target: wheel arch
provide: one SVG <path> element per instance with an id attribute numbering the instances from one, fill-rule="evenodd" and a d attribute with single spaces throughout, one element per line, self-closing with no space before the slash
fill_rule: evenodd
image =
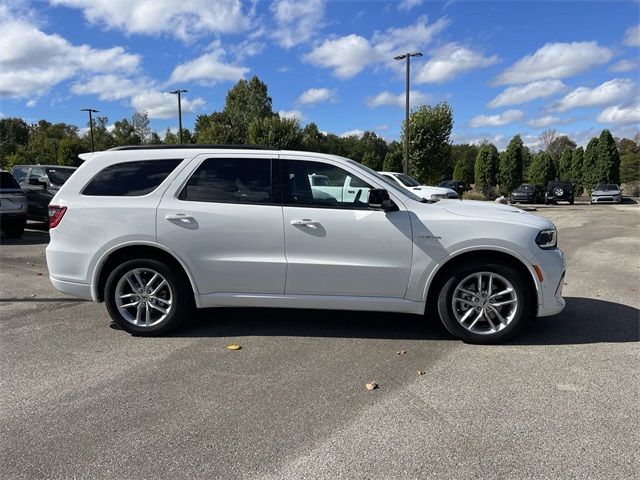
<path id="1" fill-rule="evenodd" d="M 159 260 L 165 262 L 175 268 L 180 275 L 187 281 L 191 288 L 196 306 L 199 306 L 196 284 L 189 270 L 185 264 L 177 255 L 157 244 L 147 243 L 134 243 L 132 244 L 120 245 L 105 253 L 98 263 L 94 276 L 92 296 L 99 302 L 104 301 L 104 293 L 106 285 L 106 281 L 111 271 L 118 265 L 128 260 L 150 258 Z"/>
<path id="2" fill-rule="evenodd" d="M 458 266 L 470 260 L 485 259 L 510 266 L 515 267 L 523 276 L 529 288 L 535 291 L 535 295 L 531 295 L 532 307 L 535 316 L 537 313 L 538 305 L 540 301 L 541 289 L 532 266 L 527 263 L 522 257 L 515 252 L 511 251 L 485 248 L 470 250 L 464 250 L 456 253 L 434 270 L 428 279 L 426 284 L 423 298 L 425 301 L 425 310 L 437 303 L 437 297 L 441 286 L 446 278 L 448 273 Z"/>

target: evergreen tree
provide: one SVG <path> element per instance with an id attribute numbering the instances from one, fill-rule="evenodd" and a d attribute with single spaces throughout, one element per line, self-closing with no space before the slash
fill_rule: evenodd
<path id="1" fill-rule="evenodd" d="M 571 169 L 571 173 L 570 178 L 574 185 L 574 191 L 576 196 L 580 196 L 582 193 L 584 188 L 583 177 L 583 167 L 584 149 L 580 147 L 572 151 Z"/>
<path id="2" fill-rule="evenodd" d="M 296 118 L 282 118 L 278 116 L 269 116 L 271 117 L 256 118 L 249 124 L 247 140 L 249 144 L 264 146 L 280 149 L 297 149 L 301 145 L 303 136 L 302 131 Z"/>
<path id="3" fill-rule="evenodd" d="M 516 187 L 522 183 L 523 169 L 523 144 L 520 135 L 515 135 L 509 143 L 506 150 L 500 155 L 499 172 L 498 182 L 500 186 L 500 190 L 501 194 L 506 195 L 510 194 Z"/>
<path id="4" fill-rule="evenodd" d="M 498 166 L 499 158 L 497 149 L 493 144 L 487 143 L 482 145 L 478 153 L 475 163 L 474 175 L 475 183 L 475 189 L 482 192 L 486 195 L 491 187 L 496 185 L 496 179 L 498 171 Z"/>
<path id="5" fill-rule="evenodd" d="M 529 170 L 529 176 L 530 182 L 545 187 L 547 186 L 548 182 L 555 179 L 555 172 L 554 163 L 552 157 L 545 152 L 540 152 L 535 155 Z"/>
<path id="6" fill-rule="evenodd" d="M 616 184 L 620 184 L 620 159 L 618 150 L 614 140 L 609 130 L 604 129 L 599 137 L 597 149 L 596 176 L 596 182 L 603 182 Z"/>
<path id="7" fill-rule="evenodd" d="M 403 172 L 403 152 L 398 142 L 392 142 L 389 152 L 385 156 L 383 163 L 383 171 L 392 172 Z"/>
<path id="8" fill-rule="evenodd" d="M 591 191 L 598 181 L 597 167 L 598 159 L 598 138 L 594 137 L 588 143 L 585 152 L 583 162 L 583 185 L 590 196 Z"/>
<path id="9" fill-rule="evenodd" d="M 562 153 L 559 160 L 559 164 L 558 179 L 564 181 L 570 181 L 572 174 L 571 168 L 572 162 L 572 147 L 567 146 Z"/>

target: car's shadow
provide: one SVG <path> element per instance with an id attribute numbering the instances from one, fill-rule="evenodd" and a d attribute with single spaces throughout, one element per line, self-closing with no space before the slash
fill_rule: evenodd
<path id="1" fill-rule="evenodd" d="M 48 245 L 50 238 L 47 228 L 38 224 L 29 224 L 21 237 L 17 238 L 12 238 L 2 234 L 0 236 L 0 244 L 5 245 Z"/>
<path id="2" fill-rule="evenodd" d="M 425 340 L 457 340 L 450 335 L 437 320 L 425 320 L 423 316 L 372 312 L 248 308 L 221 308 L 200 310 L 186 326 L 172 335 L 180 337 L 204 337 L 281 336 L 398 339 Z M 515 345 L 554 345 L 608 342 L 637 342 L 640 338 L 640 311 L 633 307 L 596 299 L 569 297 L 564 311 L 557 316 L 540 318 L 530 323 L 510 344 Z"/>

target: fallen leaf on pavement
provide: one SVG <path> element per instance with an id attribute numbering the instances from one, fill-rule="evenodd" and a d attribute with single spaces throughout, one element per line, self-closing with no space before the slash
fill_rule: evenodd
<path id="1" fill-rule="evenodd" d="M 418 369 L 417 371 L 418 375 L 423 375 L 427 372 Z"/>
<path id="2" fill-rule="evenodd" d="M 237 344 L 231 344 L 227 345 L 226 349 L 231 350 L 240 350 L 241 348 L 241 346 Z"/>
<path id="3" fill-rule="evenodd" d="M 397 352 L 397 355 L 403 355 L 407 353 L 407 351 L 405 350 L 401 350 Z"/>
<path id="4" fill-rule="evenodd" d="M 372 383 L 368 383 L 365 385 L 367 390 L 373 390 L 378 388 L 378 384 L 375 382 L 370 382 Z"/>

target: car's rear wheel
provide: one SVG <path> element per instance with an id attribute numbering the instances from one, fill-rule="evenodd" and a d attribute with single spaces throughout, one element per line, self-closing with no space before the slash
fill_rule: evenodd
<path id="1" fill-rule="evenodd" d="M 185 280 L 162 262 L 152 259 L 128 261 L 115 268 L 107 278 L 105 292 L 105 302 L 111 318 L 126 331 L 139 335 L 150 336 L 163 334 L 178 327 L 191 310 L 190 290 Z"/>
<path id="2" fill-rule="evenodd" d="M 438 310 L 442 321 L 449 332 L 467 342 L 472 343 L 490 344 L 503 342 L 515 335 L 523 326 L 532 313 L 530 309 L 530 294 L 525 280 L 519 272 L 511 267 L 489 261 L 478 261 L 456 267 L 440 290 L 438 301 Z"/>
<path id="3" fill-rule="evenodd" d="M 23 235 L 25 228 L 25 223 L 15 224 L 6 224 L 2 225 L 2 230 L 4 234 L 8 237 L 15 238 L 21 237 Z"/>

